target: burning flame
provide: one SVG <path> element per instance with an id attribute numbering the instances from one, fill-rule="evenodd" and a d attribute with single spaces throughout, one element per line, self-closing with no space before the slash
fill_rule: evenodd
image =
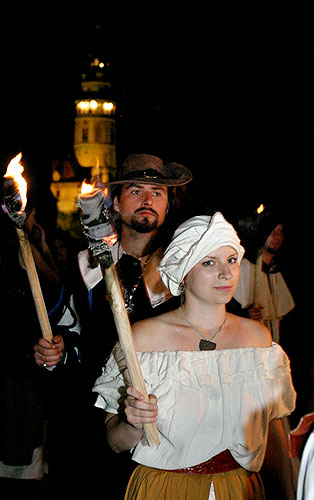
<path id="1" fill-rule="evenodd" d="M 88 195 L 94 192 L 94 191 L 98 191 L 98 189 L 95 182 L 92 184 L 86 183 L 84 180 L 81 186 L 81 192 L 80 194 L 84 196 L 84 195 Z M 102 191 L 102 196 L 106 198 L 108 195 L 109 190 L 108 187 L 105 187 Z"/>
<path id="2" fill-rule="evenodd" d="M 22 157 L 22 153 L 20 153 L 11 160 L 7 168 L 6 175 L 5 173 L 4 177 L 12 177 L 17 185 L 21 199 L 22 203 L 22 207 L 20 213 L 24 210 L 27 202 L 27 184 L 25 180 L 21 174 L 24 170 L 24 167 L 19 163 Z"/>
<path id="3" fill-rule="evenodd" d="M 265 207 L 262 203 L 257 209 L 257 213 L 260 214 L 264 211 Z"/>
<path id="4" fill-rule="evenodd" d="M 113 234 L 107 237 L 103 237 L 103 241 L 109 246 L 113 246 L 118 240 L 118 234 Z"/>
<path id="5" fill-rule="evenodd" d="M 94 190 L 95 184 L 90 184 L 83 181 L 82 185 L 81 186 L 81 194 L 84 195 L 90 194 Z"/>

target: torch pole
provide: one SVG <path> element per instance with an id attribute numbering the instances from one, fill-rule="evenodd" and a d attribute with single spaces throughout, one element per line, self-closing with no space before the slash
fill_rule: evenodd
<path id="1" fill-rule="evenodd" d="M 23 258 L 29 281 L 38 317 L 42 332 L 43 338 L 49 341 L 52 341 L 53 336 L 43 296 L 31 248 L 29 241 L 25 232 L 23 229 L 16 226 L 16 230 Z"/>
<path id="2" fill-rule="evenodd" d="M 259 305 L 259 295 L 261 278 L 262 268 L 262 249 L 260 249 L 256 260 L 255 269 L 255 276 L 254 297 L 254 305 L 257 306 Z"/>
<path id="3" fill-rule="evenodd" d="M 113 263 L 108 267 L 101 266 L 104 277 L 116 326 L 122 350 L 124 354 L 131 381 L 133 386 L 144 395 L 146 401 L 148 402 L 149 400 L 144 379 L 143 377 L 134 342 L 129 318 L 125 307 L 124 298 L 122 293 L 119 279 L 115 265 Z M 143 425 L 145 433 L 149 446 L 154 447 L 158 446 L 160 442 L 159 436 L 156 424 L 152 423 L 148 423 Z"/>

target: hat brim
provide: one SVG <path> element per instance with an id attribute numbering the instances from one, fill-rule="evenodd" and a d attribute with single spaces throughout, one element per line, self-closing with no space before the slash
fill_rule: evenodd
<path id="1" fill-rule="evenodd" d="M 167 186 L 171 187 L 182 186 L 186 184 L 192 180 L 193 176 L 189 169 L 179 164 L 175 163 L 171 163 L 163 167 L 164 173 L 157 176 L 149 176 L 145 175 L 145 171 L 141 172 L 130 172 L 130 174 L 122 178 L 105 184 L 108 186 L 112 186 L 122 184 L 132 183 L 137 182 L 143 184 L 158 185 Z"/>

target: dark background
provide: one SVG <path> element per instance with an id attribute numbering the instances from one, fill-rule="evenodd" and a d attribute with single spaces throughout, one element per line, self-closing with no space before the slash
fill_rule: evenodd
<path id="1" fill-rule="evenodd" d="M 117 117 L 117 155 L 119 163 L 130 151 L 157 154 L 166 162 L 175 161 L 189 167 L 195 177 L 189 188 L 189 208 L 193 214 L 220 210 L 227 215 L 255 208 L 262 202 L 268 206 L 281 208 L 286 215 L 287 231 L 283 264 L 286 279 L 297 303 L 296 311 L 290 323 L 289 354 L 297 353 L 299 362 L 312 363 L 310 319 L 313 272 L 311 253 L 312 224 L 313 108 L 313 55 L 314 47 L 312 17 L 303 5 L 289 7 L 279 2 L 246 4 L 242 2 L 225 3 L 220 7 L 200 7 L 197 3 L 141 6 L 136 4 L 115 7 L 99 2 L 47 4 L 34 8 L 31 3 L 20 5 L 11 2 L 1 17 L 0 44 L 1 77 L 0 82 L 1 114 L 0 162 L 3 173 L 9 160 L 22 150 L 30 185 L 48 197 L 52 160 L 73 158 L 74 100 L 79 95 L 82 68 L 88 54 L 95 51 L 111 60 L 118 110 Z"/>
<path id="2" fill-rule="evenodd" d="M 309 13 L 300 6 L 291 10 L 278 4 L 249 7 L 244 4 L 230 3 L 221 8 L 207 10 L 193 5 L 173 9 L 135 6 L 118 9 L 97 1 L 80 7 L 66 1 L 63 6 L 47 5 L 34 9 L 31 4 L 11 6 L 10 13 L 2 15 L 1 39 L 1 163 L 21 150 L 41 182 L 50 181 L 51 160 L 73 154 L 74 102 L 80 91 L 80 81 L 83 64 L 87 54 L 95 50 L 111 59 L 118 107 L 118 126 L 117 147 L 118 161 L 130 152 L 150 152 L 158 154 L 166 161 L 178 161 L 191 169 L 202 190 L 202 195 L 216 201 L 229 198 L 236 200 L 280 199 L 295 208 L 295 199 L 304 191 L 309 192 L 311 149 L 313 130 L 313 37 Z"/>

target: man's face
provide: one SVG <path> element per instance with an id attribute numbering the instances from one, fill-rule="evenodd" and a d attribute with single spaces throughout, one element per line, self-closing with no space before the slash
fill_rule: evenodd
<path id="1" fill-rule="evenodd" d="M 135 183 L 131 183 L 122 185 L 120 200 L 115 196 L 113 206 L 115 211 L 120 212 L 122 223 L 140 233 L 148 233 L 160 227 L 164 222 L 168 206 L 168 189 L 164 186 Z"/>
<path id="2" fill-rule="evenodd" d="M 278 224 L 274 230 L 272 232 L 267 239 L 265 243 L 265 248 L 271 253 L 276 253 L 281 247 L 283 243 L 284 239 L 284 233 L 283 226 L 282 224 Z"/>

